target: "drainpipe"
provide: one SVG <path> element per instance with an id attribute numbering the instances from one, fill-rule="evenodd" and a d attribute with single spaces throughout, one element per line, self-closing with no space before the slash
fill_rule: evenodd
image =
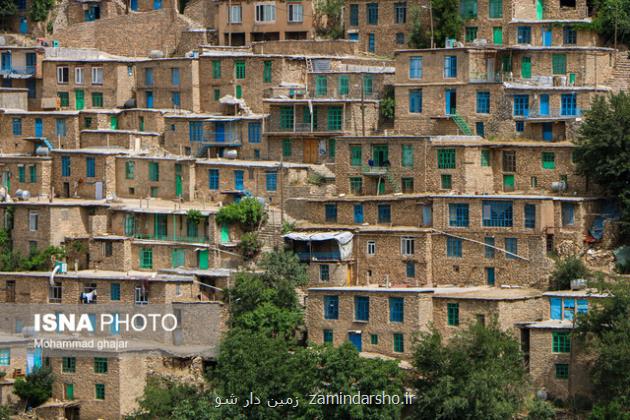
<path id="1" fill-rule="evenodd" d="M 56 264 L 50 275 L 49 280 L 51 286 L 54 286 L 54 277 L 57 272 L 61 269 L 61 266 Z"/>

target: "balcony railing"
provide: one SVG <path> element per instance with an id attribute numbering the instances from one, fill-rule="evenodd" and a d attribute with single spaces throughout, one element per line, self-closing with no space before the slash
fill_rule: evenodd
<path id="1" fill-rule="evenodd" d="M 219 132 L 204 130 L 203 134 L 199 133 L 191 135 L 189 139 L 191 143 L 213 143 L 231 145 L 242 145 L 240 134 L 236 132 L 229 131 L 223 132 Z"/>
<path id="2" fill-rule="evenodd" d="M 0 71 L 3 75 L 6 74 L 30 75 L 34 75 L 36 70 L 36 66 L 11 66 L 10 68 L 6 67 L 3 67 Z"/>
<path id="3" fill-rule="evenodd" d="M 135 233 L 132 238 L 148 240 L 171 241 L 176 242 L 199 243 L 208 243 L 208 238 L 201 236 L 193 236 L 195 237 L 187 236 L 176 235 L 170 234 L 171 235 L 151 234 Z"/>
<path id="4" fill-rule="evenodd" d="M 470 72 L 469 79 L 470 83 L 498 83 L 502 82 L 502 73 L 498 72 L 493 74 L 489 74 L 486 72 Z"/>
<path id="5" fill-rule="evenodd" d="M 325 123 L 321 124 L 299 123 L 295 122 L 291 124 L 284 122 L 281 123 L 279 118 L 274 120 L 270 118 L 267 132 L 291 132 L 298 133 L 321 132 L 341 132 L 345 131 L 342 123 L 341 125 L 335 124 L 330 125 Z"/>
<path id="6" fill-rule="evenodd" d="M 521 115 L 519 116 L 528 119 L 549 119 L 553 118 L 562 119 L 567 119 L 579 117 L 583 115 L 582 109 L 578 108 L 556 108 L 548 110 L 550 111 L 541 113 L 540 110 L 531 110 L 525 115 Z"/>
<path id="7" fill-rule="evenodd" d="M 309 251 L 305 251 L 296 253 L 301 262 L 311 261 L 340 260 L 341 258 L 339 251 L 314 251 L 310 252 Z"/>

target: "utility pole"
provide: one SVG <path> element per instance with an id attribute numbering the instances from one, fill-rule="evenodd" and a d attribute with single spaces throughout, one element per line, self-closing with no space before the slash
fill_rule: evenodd
<path id="1" fill-rule="evenodd" d="M 432 0 L 429 0 L 429 10 L 430 18 L 431 38 L 431 47 L 432 49 L 435 48 L 434 39 L 434 26 L 433 22 L 432 5 Z"/>

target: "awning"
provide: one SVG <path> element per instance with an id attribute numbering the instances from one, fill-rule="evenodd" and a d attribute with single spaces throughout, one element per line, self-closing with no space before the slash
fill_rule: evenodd
<path id="1" fill-rule="evenodd" d="M 340 245 L 344 245 L 352 241 L 354 235 L 350 232 L 340 231 L 332 232 L 292 232 L 283 236 L 286 239 L 301 241 L 317 241 L 336 240 Z"/>

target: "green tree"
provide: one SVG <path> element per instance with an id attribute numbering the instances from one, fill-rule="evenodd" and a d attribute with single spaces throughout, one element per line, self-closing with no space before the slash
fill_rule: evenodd
<path id="1" fill-rule="evenodd" d="M 440 334 L 435 330 L 422 334 L 414 349 L 413 362 L 417 376 L 414 382 L 417 394 L 415 413 L 415 419 L 503 419 L 512 418 L 522 408 L 527 387 L 527 377 L 519 342 L 508 333 L 502 331 L 495 325 L 486 327 L 478 323 L 456 335 L 445 345 Z"/>
<path id="2" fill-rule="evenodd" d="M 458 39 L 460 33 L 463 25 L 463 21 L 459 9 L 459 1 L 447 0 L 432 0 L 432 6 L 434 33 L 434 41 L 436 47 L 444 46 L 445 38 Z"/>
<path id="3" fill-rule="evenodd" d="M 408 43 L 409 47 L 417 49 L 429 48 L 431 47 L 430 38 L 430 28 L 423 25 L 422 10 L 419 6 L 415 5 L 410 8 L 410 29 Z"/>
<path id="4" fill-rule="evenodd" d="M 598 286 L 599 292 L 609 294 L 607 298 L 597 300 L 597 304 L 593 305 L 586 315 L 578 317 L 576 330 L 577 336 L 585 346 L 586 350 L 592 352 L 596 358 L 592 366 L 590 374 L 593 385 L 595 407 L 593 411 L 593 418 L 597 419 L 612 418 L 630 418 L 630 377 L 628 373 L 630 369 L 630 332 L 630 285 L 626 282 L 620 281 L 616 283 L 602 283 Z M 622 413 L 623 416 L 613 415 L 613 413 Z"/>
<path id="5" fill-rule="evenodd" d="M 55 0 L 32 0 L 30 11 L 30 18 L 32 21 L 39 22 L 46 20 L 50 11 L 55 5 Z"/>
<path id="6" fill-rule="evenodd" d="M 554 270 L 551 274 L 550 279 L 550 290 L 565 290 L 570 289 L 570 284 L 571 280 L 580 279 L 588 279 L 590 276 L 590 272 L 586 266 L 578 256 L 569 256 L 562 259 L 557 259 Z"/>
<path id="7" fill-rule="evenodd" d="M 6 22 L 7 18 L 11 17 L 16 15 L 18 11 L 15 0 L 0 0 L 0 28 L 6 28 Z"/>
<path id="8" fill-rule="evenodd" d="M 331 39 L 339 39 L 343 37 L 344 32 L 343 28 L 342 13 L 344 2 L 343 0 L 319 0 L 314 3 L 314 26 L 317 35 Z"/>
<path id="9" fill-rule="evenodd" d="M 622 228 L 626 242 L 630 236 L 630 171 L 630 95 L 624 92 L 606 97 L 596 97 L 585 116 L 585 120 L 579 129 L 575 157 L 578 172 L 603 187 L 608 194 L 617 199 L 622 210 Z"/>
<path id="10" fill-rule="evenodd" d="M 264 206 L 256 198 L 248 197 L 241 200 L 237 203 L 232 203 L 221 208 L 216 215 L 216 222 L 219 224 L 239 224 L 245 231 L 249 232 L 257 229 L 264 221 L 265 215 Z"/>
<path id="11" fill-rule="evenodd" d="M 37 407 L 49 399 L 52 395 L 52 387 L 54 380 L 54 376 L 49 368 L 42 367 L 34 369 L 31 373 L 24 378 L 17 378 L 14 384 L 14 391 L 16 395 L 26 402 L 27 407 Z"/>
<path id="12" fill-rule="evenodd" d="M 527 420 L 552 420 L 556 418 L 556 413 L 554 408 L 552 404 L 546 401 L 538 399 L 532 401 L 529 407 L 528 412 Z"/>
<path id="13" fill-rule="evenodd" d="M 630 0 L 594 0 L 590 2 L 595 11 L 595 14 L 592 23 L 592 27 L 610 43 L 615 44 L 615 36 L 618 43 L 630 44 Z"/>

